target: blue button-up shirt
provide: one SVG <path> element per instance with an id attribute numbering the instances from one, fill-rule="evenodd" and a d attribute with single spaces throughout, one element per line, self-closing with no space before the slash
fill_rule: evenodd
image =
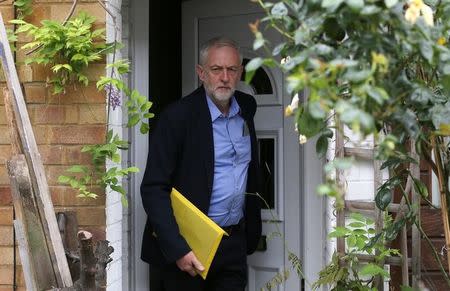
<path id="1" fill-rule="evenodd" d="M 250 137 L 244 129 L 245 121 L 240 115 L 240 108 L 233 95 L 228 115 L 225 117 L 208 96 L 206 96 L 212 122 L 214 145 L 214 174 L 212 194 L 208 216 L 220 226 L 236 225 L 243 216 L 244 205 L 249 163 L 251 159 L 251 146 Z"/>

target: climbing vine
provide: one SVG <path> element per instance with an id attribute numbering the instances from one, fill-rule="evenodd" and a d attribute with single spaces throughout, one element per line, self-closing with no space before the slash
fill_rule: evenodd
<path id="1" fill-rule="evenodd" d="M 98 90 L 106 93 L 108 101 L 108 118 L 110 110 L 116 110 L 119 106 L 124 106 L 128 115 L 127 127 L 139 126 L 141 134 L 146 134 L 149 130 L 148 119 L 154 116 L 149 110 L 153 104 L 136 90 L 128 87 L 122 77 L 129 73 L 129 63 L 126 59 L 115 60 L 115 52 L 124 46 L 120 42 L 105 43 L 105 29 L 92 29 L 95 18 L 83 11 L 73 18 L 71 14 L 63 23 L 51 20 L 42 20 L 40 27 L 27 22 L 21 17 L 10 22 L 17 25 L 16 35 L 20 33 L 25 33 L 34 40 L 19 48 L 27 52 L 26 64 L 36 64 L 49 67 L 53 75 L 47 79 L 47 84 L 52 87 L 52 93 L 64 95 L 68 86 L 77 87 L 84 87 L 89 85 L 88 71 L 91 64 L 99 62 L 109 54 L 113 54 L 113 63 L 105 65 L 105 73 L 108 69 L 111 74 L 102 76 L 96 84 Z M 79 197 L 96 198 L 97 194 L 91 191 L 93 187 L 98 185 L 104 188 L 121 194 L 123 204 L 127 206 L 126 192 L 122 185 L 122 178 L 140 170 L 136 167 L 125 167 L 113 166 L 105 170 L 106 165 L 110 163 L 120 165 L 121 161 L 120 151 L 128 150 L 128 141 L 123 140 L 111 129 L 107 129 L 107 133 L 103 144 L 89 145 L 82 147 L 81 152 L 89 154 L 93 160 L 90 166 L 80 165 L 73 165 L 67 169 L 67 174 L 58 177 L 59 183 L 66 184 L 77 190 Z M 23 9 L 22 14 L 26 15 L 31 8 L 25 5 L 26 0 L 16 5 L 22 5 Z M 13 35 L 9 40 L 17 40 L 17 36 Z M 76 3 L 75 1 L 71 13 Z M 123 97 L 126 101 L 122 102 Z"/>

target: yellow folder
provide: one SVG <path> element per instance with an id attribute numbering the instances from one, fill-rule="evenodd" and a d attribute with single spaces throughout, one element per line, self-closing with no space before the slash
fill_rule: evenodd
<path id="1" fill-rule="evenodd" d="M 173 211 L 181 234 L 185 239 L 199 261 L 201 262 L 205 269 L 200 274 L 203 279 L 206 279 L 206 277 L 213 259 L 224 234 L 228 236 L 226 232 L 212 220 L 188 200 L 179 192 L 173 187 L 170 195 Z"/>

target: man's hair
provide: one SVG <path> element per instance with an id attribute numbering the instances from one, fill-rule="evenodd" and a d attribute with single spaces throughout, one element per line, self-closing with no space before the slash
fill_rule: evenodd
<path id="1" fill-rule="evenodd" d="M 242 64 L 242 55 L 240 51 L 240 49 L 237 43 L 233 39 L 223 36 L 219 36 L 211 39 L 206 42 L 200 47 L 199 62 L 200 65 L 205 65 L 207 60 L 208 54 L 210 48 L 215 47 L 219 48 L 222 47 L 231 47 L 237 50 L 241 62 Z"/>

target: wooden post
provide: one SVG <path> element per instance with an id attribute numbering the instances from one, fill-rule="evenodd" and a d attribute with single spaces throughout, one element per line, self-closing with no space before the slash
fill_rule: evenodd
<path id="1" fill-rule="evenodd" d="M 26 259 L 28 256 L 29 266 L 23 272 L 27 272 L 26 277 L 30 280 L 35 281 L 38 290 L 45 290 L 50 288 L 56 286 L 56 278 L 50 256 L 48 247 L 46 243 L 44 231 L 40 222 L 40 215 L 34 198 L 27 166 L 25 159 L 23 155 L 16 155 L 7 164 L 11 184 L 12 194 L 16 215 L 16 220 L 15 225 L 20 225 L 15 229 L 19 231 L 18 235 L 24 236 L 19 242 L 21 259 Z M 33 284 L 27 280 L 26 284 L 31 283 L 31 285 L 27 285 L 28 289 L 33 290 Z"/>
<path id="2" fill-rule="evenodd" d="M 106 265 L 112 261 L 112 259 L 110 256 L 114 249 L 112 246 L 109 246 L 109 242 L 105 240 L 97 241 L 95 252 L 95 256 L 97 259 L 97 265 L 96 270 L 97 268 L 96 278 L 97 286 L 97 290 L 106 290 L 107 283 L 106 270 Z"/>
<path id="3" fill-rule="evenodd" d="M 0 58 L 7 83 L 8 88 L 12 98 L 15 118 L 23 150 L 28 166 L 33 190 L 39 210 L 41 221 L 45 234 L 45 241 L 49 247 L 49 251 L 57 281 L 56 287 L 67 287 L 72 285 L 72 281 L 57 223 L 44 169 L 33 132 L 18 77 L 2 17 L 0 13 Z"/>
<path id="4" fill-rule="evenodd" d="M 421 279 L 421 237 L 420 232 L 416 224 L 412 224 L 411 238 L 412 242 L 411 249 L 412 262 L 411 266 L 412 276 L 412 286 L 414 290 L 418 289 L 418 285 Z M 420 223 L 420 208 L 421 196 L 412 185 L 413 185 L 414 181 L 411 181 L 411 205 L 417 205 L 417 213 L 416 218 Z M 410 167 L 411 175 L 416 179 L 420 179 L 420 169 L 419 164 L 415 164 L 413 163 Z M 411 152 L 411 156 L 415 161 L 420 161 L 419 157 L 416 151 L 415 145 L 415 141 L 411 140 L 410 143 Z"/>
<path id="5" fill-rule="evenodd" d="M 78 231 L 78 237 L 80 244 L 80 263 L 81 267 L 80 280 L 80 284 L 84 290 L 88 291 L 92 290 L 92 291 L 96 290 L 95 278 L 96 270 L 96 265 L 97 261 L 94 255 L 94 250 L 93 243 L 92 234 L 86 231 Z"/>

